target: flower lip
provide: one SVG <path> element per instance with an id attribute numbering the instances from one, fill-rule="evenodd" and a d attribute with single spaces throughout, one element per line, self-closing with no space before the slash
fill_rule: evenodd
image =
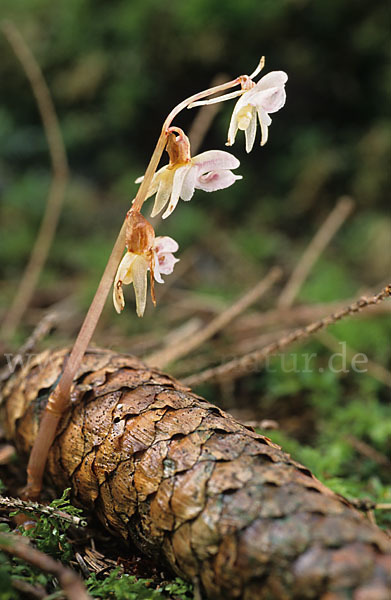
<path id="1" fill-rule="evenodd" d="M 154 248 L 154 278 L 160 283 L 165 283 L 161 276 L 162 274 L 167 275 L 172 273 L 175 265 L 179 260 L 172 254 L 179 249 L 178 243 L 172 238 L 168 236 L 158 236 L 155 241 Z"/>

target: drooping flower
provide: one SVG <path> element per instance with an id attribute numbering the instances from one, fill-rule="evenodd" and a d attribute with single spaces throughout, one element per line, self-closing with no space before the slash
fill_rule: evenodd
<path id="1" fill-rule="evenodd" d="M 169 204 L 163 215 L 163 219 L 167 218 L 174 210 L 180 198 L 185 201 L 190 201 L 194 194 L 195 189 L 200 189 L 209 192 L 227 188 L 242 176 L 233 174 L 231 170 L 239 167 L 240 161 L 228 152 L 216 150 L 204 152 L 194 157 L 190 157 L 190 145 L 187 137 L 181 130 L 174 128 L 181 133 L 177 137 L 172 134 L 167 145 L 170 161 L 168 165 L 161 168 L 155 173 L 146 198 L 156 195 L 155 202 L 151 213 L 152 217 L 156 216 Z M 140 183 L 144 177 L 140 177 L 135 183 Z"/>
<path id="2" fill-rule="evenodd" d="M 160 275 L 172 273 L 175 263 L 179 261 L 172 254 L 178 250 L 178 243 L 168 236 L 156 237 L 152 226 L 141 214 L 130 211 L 128 215 L 128 223 L 126 239 L 127 251 L 123 257 L 117 270 L 113 288 L 113 300 L 115 308 L 118 313 L 122 312 L 125 304 L 122 286 L 133 283 L 136 300 L 136 312 L 139 317 L 143 316 L 146 304 L 148 271 L 150 271 L 151 289 L 152 300 L 156 305 L 154 291 L 154 279 L 160 283 L 165 283 Z"/>
<path id="3" fill-rule="evenodd" d="M 257 116 L 259 121 L 261 129 L 261 145 L 266 144 L 268 137 L 268 128 L 272 121 L 269 114 L 276 112 L 284 106 L 286 98 L 285 85 L 288 78 L 287 74 L 283 71 L 273 71 L 264 76 L 260 80 L 241 95 L 234 108 L 229 127 L 227 146 L 233 146 L 238 129 L 245 131 L 246 147 L 246 151 L 250 152 L 253 147 L 256 135 L 257 121 Z M 246 85 L 250 86 L 248 80 Z"/>
<path id="4" fill-rule="evenodd" d="M 149 261 L 144 255 L 140 255 L 127 251 L 122 259 L 117 271 L 114 283 L 113 292 L 113 300 L 116 311 L 120 314 L 124 308 L 125 304 L 122 286 L 133 283 L 136 300 L 136 311 L 138 316 L 142 317 L 145 311 L 147 291 L 147 274 L 149 267 Z"/>

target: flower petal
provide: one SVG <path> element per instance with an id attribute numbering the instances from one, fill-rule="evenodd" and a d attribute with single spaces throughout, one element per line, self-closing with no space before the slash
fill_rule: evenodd
<path id="1" fill-rule="evenodd" d="M 115 280 L 118 281 L 122 281 L 122 283 L 127 285 L 132 282 L 131 269 L 132 264 L 137 256 L 129 251 L 127 251 L 123 257 L 118 268 Z"/>
<path id="2" fill-rule="evenodd" d="M 199 177 L 198 178 L 196 187 L 204 191 L 210 192 L 218 190 L 224 189 L 230 186 L 237 180 L 242 178 L 242 176 L 235 175 L 229 170 L 219 170 L 217 171 L 212 171 Z"/>
<path id="3" fill-rule="evenodd" d="M 287 74 L 282 71 L 276 71 L 270 73 L 263 77 L 249 93 L 249 102 L 258 107 L 261 106 L 266 112 L 271 113 L 278 111 L 284 106 L 286 99 L 285 84 L 288 78 Z"/>
<path id="4" fill-rule="evenodd" d="M 218 150 L 212 150 L 201 153 L 192 159 L 192 163 L 197 165 L 201 173 L 205 173 L 209 171 L 221 169 L 237 169 L 240 165 L 240 161 L 229 152 Z"/>
<path id="5" fill-rule="evenodd" d="M 125 305 L 124 297 L 122 288 L 123 284 L 128 284 L 132 283 L 132 265 L 135 260 L 137 255 L 129 252 L 126 252 L 121 261 L 116 273 L 115 280 L 113 286 L 113 301 L 115 308 L 118 313 L 122 312 Z"/>
<path id="6" fill-rule="evenodd" d="M 192 165 L 185 177 L 183 181 L 180 197 L 185 201 L 190 201 L 194 194 L 197 176 L 198 174 L 198 165 Z"/>
<path id="7" fill-rule="evenodd" d="M 113 301 L 115 309 L 118 314 L 120 314 L 124 308 L 125 304 L 123 292 L 122 288 L 122 284 L 119 282 L 115 282 L 113 288 Z"/>
<path id="8" fill-rule="evenodd" d="M 268 90 L 262 91 L 259 94 L 256 101 L 256 106 L 261 106 L 266 112 L 271 113 L 277 112 L 279 110 L 284 106 L 286 99 L 286 95 L 285 88 L 279 88 L 275 87 Z"/>
<path id="9" fill-rule="evenodd" d="M 239 102 L 240 103 L 242 99 L 241 97 L 238 102 L 236 104 L 233 111 L 230 122 L 228 132 L 226 145 L 228 146 L 232 146 L 234 144 L 236 136 L 238 129 L 238 122 L 237 118 L 238 106 L 239 104 L 239 110 L 240 108 Z"/>
<path id="10" fill-rule="evenodd" d="M 157 253 L 177 252 L 179 248 L 178 243 L 172 238 L 168 236 L 158 236 L 155 238 L 154 249 Z"/>
<path id="11" fill-rule="evenodd" d="M 274 87 L 283 87 L 288 79 L 288 75 L 283 71 L 272 71 L 262 77 L 251 91 L 252 92 L 259 91 Z"/>
<path id="12" fill-rule="evenodd" d="M 159 262 L 159 272 L 166 275 L 170 274 L 173 272 L 174 266 L 178 261 L 179 263 L 179 259 L 175 258 L 173 254 L 171 253 L 166 253 L 164 254 L 159 256 L 158 260 Z"/>
<path id="13" fill-rule="evenodd" d="M 188 165 L 177 168 L 175 172 L 173 181 L 171 197 L 168 207 L 162 217 L 164 219 L 168 217 L 172 213 L 176 206 L 179 200 L 181 192 L 183 182 L 186 175 L 191 168 L 191 165 Z"/>
<path id="14" fill-rule="evenodd" d="M 167 169 L 167 165 L 162 167 L 154 174 L 154 175 L 147 194 L 146 198 L 149 198 L 154 195 L 157 191 L 161 182 L 161 179 Z M 135 183 L 140 183 L 144 180 L 144 176 L 141 176 L 135 180 Z"/>
<path id="15" fill-rule="evenodd" d="M 272 121 L 268 114 L 265 111 L 262 107 L 258 107 L 257 110 L 259 120 L 261 129 L 261 146 L 265 145 L 268 139 L 268 128 Z"/>
<path id="16" fill-rule="evenodd" d="M 254 144 L 256 134 L 257 122 L 257 116 L 255 111 L 254 109 L 249 125 L 245 131 L 246 147 L 246 151 L 247 153 L 251 152 L 252 149 Z"/>
<path id="17" fill-rule="evenodd" d="M 151 217 L 153 217 L 160 213 L 166 205 L 170 198 L 172 190 L 172 178 L 162 177 L 160 181 L 159 187 L 157 191 L 153 208 L 151 212 Z"/>
<path id="18" fill-rule="evenodd" d="M 136 302 L 136 311 L 138 316 L 141 317 L 143 316 L 145 310 L 147 293 L 147 280 L 148 262 L 142 255 L 137 256 L 132 266 L 133 284 L 135 292 Z"/>
<path id="19" fill-rule="evenodd" d="M 158 283 L 164 283 L 164 281 L 161 276 L 160 272 L 159 257 L 156 251 L 154 253 L 154 264 L 153 275 L 155 279 Z"/>

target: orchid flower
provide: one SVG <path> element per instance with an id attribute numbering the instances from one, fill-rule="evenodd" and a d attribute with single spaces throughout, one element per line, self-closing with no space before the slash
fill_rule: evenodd
<path id="1" fill-rule="evenodd" d="M 190 157 L 190 145 L 188 139 L 182 131 L 176 128 L 170 128 L 180 132 L 178 137 L 172 136 L 167 145 L 167 150 L 170 157 L 170 163 L 157 171 L 154 176 L 146 198 L 156 195 L 155 201 L 150 217 L 156 216 L 169 204 L 162 217 L 167 218 L 174 210 L 180 198 L 185 201 L 190 201 L 194 194 L 195 189 L 200 189 L 209 192 L 227 188 L 237 180 L 243 177 L 233 174 L 231 170 L 239 167 L 240 161 L 228 152 L 218 150 L 206 151 L 194 157 Z M 140 183 L 144 177 L 136 179 L 136 183 Z"/>
<path id="2" fill-rule="evenodd" d="M 188 108 L 219 103 L 240 96 L 235 106 L 231 119 L 228 132 L 227 146 L 233 146 L 238 129 L 245 131 L 246 151 L 249 153 L 253 147 L 256 135 L 257 115 L 259 120 L 261 129 L 261 146 L 267 143 L 268 135 L 268 128 L 272 121 L 269 114 L 276 112 L 284 106 L 286 98 L 285 87 L 288 77 L 284 71 L 273 71 L 264 76 L 256 83 L 253 80 L 264 67 L 264 57 L 262 57 L 255 71 L 249 76 L 240 76 L 241 90 L 232 92 L 218 97 L 207 100 L 196 101 L 188 105 Z"/>
<path id="3" fill-rule="evenodd" d="M 160 275 L 172 273 L 175 263 L 179 261 L 174 257 L 173 252 L 177 251 L 179 247 L 175 240 L 167 236 L 155 237 L 152 226 L 139 213 L 130 215 L 131 219 L 129 227 L 130 232 L 127 236 L 127 251 L 123 257 L 117 270 L 113 290 L 113 302 L 117 312 L 121 313 L 125 305 L 122 286 L 133 283 L 136 300 L 136 311 L 138 316 L 142 317 L 145 310 L 147 294 L 147 281 L 148 269 L 151 273 L 151 296 L 155 304 L 153 278 L 160 283 L 165 283 Z"/>
<path id="4" fill-rule="evenodd" d="M 257 117 L 259 121 L 261 129 L 261 147 L 267 142 L 268 136 L 268 129 L 272 120 L 268 114 L 276 112 L 284 106 L 286 98 L 285 88 L 285 84 L 288 78 L 287 74 L 282 71 L 273 71 L 263 77 L 252 87 L 243 93 L 243 94 L 237 102 L 234 109 L 228 131 L 228 140 L 226 145 L 233 146 L 238 129 L 245 131 L 246 147 L 246 151 L 249 153 L 253 147 L 256 135 Z"/>

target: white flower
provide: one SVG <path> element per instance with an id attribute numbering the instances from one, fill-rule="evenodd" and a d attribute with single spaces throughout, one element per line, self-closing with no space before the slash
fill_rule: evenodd
<path id="1" fill-rule="evenodd" d="M 163 219 L 167 218 L 174 210 L 180 198 L 185 201 L 190 201 L 196 188 L 209 192 L 227 188 L 237 180 L 243 177 L 234 174 L 230 171 L 239 167 L 240 161 L 228 152 L 217 150 L 207 151 L 185 161 L 167 165 L 158 170 L 154 176 L 147 197 L 148 198 L 156 194 L 155 201 L 151 215 L 153 217 L 160 213 L 168 205 L 163 215 Z M 136 183 L 140 183 L 144 177 L 136 179 Z"/>
<path id="2" fill-rule="evenodd" d="M 151 270 L 153 276 L 157 282 L 164 283 L 161 275 L 167 275 L 173 272 L 175 263 L 179 260 L 174 257 L 173 252 L 177 251 L 179 247 L 177 243 L 173 238 L 166 236 L 161 236 L 155 238 L 151 251 L 140 254 L 128 251 L 124 255 L 118 268 L 114 283 L 113 292 L 113 300 L 116 311 L 121 314 L 125 304 L 122 286 L 133 283 L 136 299 L 136 310 L 139 317 L 143 316 L 146 307 L 147 289 L 147 276 L 148 270 Z"/>
<path id="3" fill-rule="evenodd" d="M 287 74 L 282 71 L 273 71 L 264 76 L 250 89 L 244 92 L 236 104 L 232 115 L 228 133 L 228 140 L 226 145 L 233 146 L 238 129 L 245 131 L 246 145 L 246 151 L 250 152 L 254 144 L 258 117 L 261 129 L 261 143 L 262 147 L 267 141 L 268 137 L 268 128 L 272 121 L 269 114 L 277 111 L 283 107 L 286 99 L 285 84 L 288 78 Z"/>

